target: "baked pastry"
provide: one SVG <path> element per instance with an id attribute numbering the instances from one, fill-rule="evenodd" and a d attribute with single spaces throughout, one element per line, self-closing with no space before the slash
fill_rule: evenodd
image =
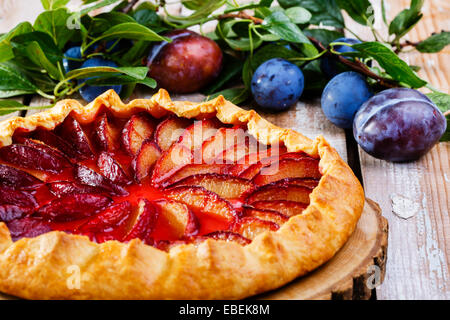
<path id="1" fill-rule="evenodd" d="M 24 118 L 18 117 L 0 122 L 0 291 L 15 296 L 30 299 L 240 299 L 277 288 L 323 264 L 341 248 L 354 230 L 364 205 L 363 189 L 349 167 L 321 136 L 313 141 L 292 130 L 278 128 L 262 118 L 254 111 L 246 111 L 221 98 L 201 103 L 172 101 L 164 89 L 149 99 L 123 103 L 114 91 L 107 92 L 85 107 L 75 100 L 60 101 L 53 109 Z M 79 273 L 78 286 L 69 286 L 75 270 Z"/>

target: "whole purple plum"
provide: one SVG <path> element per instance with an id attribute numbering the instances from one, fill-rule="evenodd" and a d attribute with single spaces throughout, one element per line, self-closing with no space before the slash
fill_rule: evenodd
<path id="1" fill-rule="evenodd" d="M 446 120 L 443 114 L 428 97 L 416 90 L 404 88 L 397 88 L 383 91 L 365 102 L 355 116 L 353 127 L 353 134 L 359 145 L 368 153 L 376 158 L 396 162 L 413 161 L 424 155 L 435 145 L 446 130 Z"/>
<path id="2" fill-rule="evenodd" d="M 222 65 L 223 55 L 219 46 L 212 40 L 189 30 L 179 29 L 165 34 L 166 37 L 172 39 L 172 43 L 162 42 L 154 45 L 148 57 L 149 75 L 157 81 L 159 86 L 172 92 L 181 93 L 188 93 L 197 91 L 206 86 L 219 75 Z"/>

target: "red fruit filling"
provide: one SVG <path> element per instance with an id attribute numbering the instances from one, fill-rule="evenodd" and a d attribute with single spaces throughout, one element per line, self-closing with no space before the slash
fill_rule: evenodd
<path id="1" fill-rule="evenodd" d="M 198 121 L 172 116 L 162 119 L 155 119 L 143 112 L 124 119 L 103 112 L 92 124 L 82 125 L 71 115 L 53 130 L 38 128 L 32 132 L 18 131 L 13 138 L 14 144 L 0 148 L 0 220 L 9 228 L 13 241 L 36 236 L 55 230 L 85 236 L 99 243 L 115 240 L 125 242 L 137 239 L 163 250 L 189 243 L 196 245 L 208 239 L 213 239 L 247 245 L 260 233 L 277 230 L 293 216 L 301 214 L 309 204 L 309 196 L 320 180 L 319 160 L 300 152 L 288 152 L 283 146 L 267 146 L 259 143 L 242 127 L 224 125 L 213 119 Z"/>

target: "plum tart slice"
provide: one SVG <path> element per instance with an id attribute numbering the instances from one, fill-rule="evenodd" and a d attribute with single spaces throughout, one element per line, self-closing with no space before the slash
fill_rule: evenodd
<path id="1" fill-rule="evenodd" d="M 136 100 L 124 105 L 112 90 L 85 107 L 73 100 L 62 101 L 50 110 L 24 118 L 14 118 L 0 123 L 0 291 L 25 298 L 108 299 L 140 299 L 243 298 L 278 287 L 324 263 L 340 249 L 354 229 L 362 210 L 364 199 L 362 188 L 349 168 L 321 136 L 313 141 L 292 130 L 282 129 L 270 124 L 253 111 L 244 111 L 220 97 L 209 102 L 199 103 L 171 101 L 166 91 L 162 90 L 149 100 Z M 80 268 L 81 286 L 75 290 L 67 290 L 67 269 L 72 266 Z"/>

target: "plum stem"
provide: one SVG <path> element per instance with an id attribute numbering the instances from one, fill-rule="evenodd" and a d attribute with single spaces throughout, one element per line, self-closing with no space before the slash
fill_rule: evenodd
<path id="1" fill-rule="evenodd" d="M 139 0 L 132 0 L 123 8 L 122 12 L 126 14 L 128 14 L 136 4 Z"/>
<path id="2" fill-rule="evenodd" d="M 377 81 L 380 85 L 388 88 L 392 88 L 399 87 L 399 84 L 395 81 L 385 78 L 381 77 L 370 70 L 365 64 L 358 60 L 351 61 L 347 59 L 340 55 L 334 54 L 328 50 L 321 42 L 313 37 L 307 37 L 319 50 L 323 51 L 327 50 L 329 52 L 325 53 L 334 59 L 335 59 L 354 70 L 367 76 Z"/>

